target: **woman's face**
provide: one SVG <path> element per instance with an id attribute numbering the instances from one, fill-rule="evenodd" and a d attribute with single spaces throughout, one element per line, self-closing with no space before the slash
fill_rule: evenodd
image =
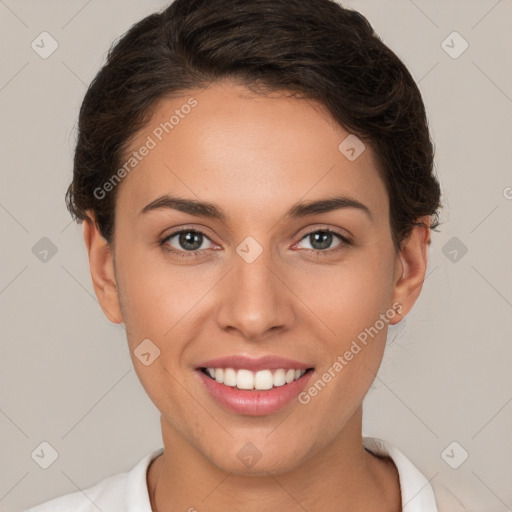
<path id="1" fill-rule="evenodd" d="M 107 279 L 96 290 L 104 311 L 112 321 L 125 323 L 134 367 L 148 395 L 162 414 L 163 435 L 169 442 L 186 444 L 216 466 L 233 473 L 280 472 L 296 467 L 333 443 L 356 415 L 381 363 L 388 324 L 397 323 L 413 304 L 421 279 L 409 283 L 400 279 L 409 262 L 407 253 L 395 254 L 390 231 L 388 197 L 370 148 L 363 149 L 352 138 L 344 131 L 313 101 L 288 98 L 281 94 L 261 96 L 226 81 L 161 102 L 150 122 L 131 144 L 131 161 L 117 191 L 113 261 L 106 259 Z M 217 367 L 217 378 L 232 385 L 215 381 L 201 368 Z M 316 208 L 303 206 L 341 197 L 347 202 L 320 203 Z M 300 369 L 310 369 L 296 381 L 288 382 Z M 413 264 L 425 257 L 412 247 Z M 254 378 L 260 390 L 240 390 L 237 386 L 251 388 Z M 186 202 L 180 204 L 162 199 L 168 195 Z M 226 368 L 254 370 L 236 373 Z M 91 244 L 100 250 L 100 237 Z"/>

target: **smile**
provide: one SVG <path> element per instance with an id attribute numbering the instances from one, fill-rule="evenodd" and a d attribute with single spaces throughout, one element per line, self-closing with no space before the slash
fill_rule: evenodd
<path id="1" fill-rule="evenodd" d="M 235 387 L 241 390 L 249 390 L 262 391 L 287 385 L 301 378 L 308 370 L 304 369 L 286 369 L 282 368 L 273 370 L 269 369 L 260 370 L 255 372 L 247 369 L 219 368 L 208 367 L 210 368 L 201 368 L 201 371 L 220 384 L 230 387 Z"/>
<path id="2" fill-rule="evenodd" d="M 225 410 L 233 413 L 251 416 L 264 416 L 278 412 L 298 401 L 298 396 L 304 389 L 309 381 L 315 373 L 314 368 L 280 368 L 275 366 L 271 368 L 258 364 L 254 370 L 250 370 L 240 365 L 237 369 L 227 366 L 201 366 L 196 369 L 195 374 L 199 377 L 203 389 L 216 404 Z"/>

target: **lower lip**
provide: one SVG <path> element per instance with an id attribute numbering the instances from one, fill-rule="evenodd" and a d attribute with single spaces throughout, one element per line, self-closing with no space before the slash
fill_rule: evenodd
<path id="1" fill-rule="evenodd" d="M 200 370 L 196 370 L 199 376 L 207 390 L 220 404 L 230 411 L 251 416 L 260 416 L 274 413 L 282 409 L 293 401 L 305 387 L 314 371 L 311 370 L 307 372 L 300 378 L 288 384 L 267 390 L 257 391 L 241 390 L 235 387 L 228 386 L 224 385 L 209 377 Z"/>

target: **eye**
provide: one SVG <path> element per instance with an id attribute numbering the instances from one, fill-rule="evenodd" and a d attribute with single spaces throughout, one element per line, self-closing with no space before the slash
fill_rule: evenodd
<path id="1" fill-rule="evenodd" d="M 331 253 L 341 249 L 345 246 L 351 244 L 350 240 L 341 234 L 329 229 L 322 229 L 318 230 L 312 231 L 304 236 L 299 243 L 305 240 L 311 247 L 305 247 L 306 249 L 315 251 L 317 253 Z M 333 247 L 331 246 L 337 237 L 340 241 Z"/>
<path id="2" fill-rule="evenodd" d="M 198 256 L 198 251 L 213 248 L 203 245 L 207 242 L 214 246 L 210 239 L 203 232 L 193 229 L 182 229 L 172 233 L 160 241 L 160 245 L 164 247 L 167 251 L 176 253 L 182 256 Z"/>
<path id="3" fill-rule="evenodd" d="M 174 232 L 162 239 L 159 243 L 166 251 L 181 257 L 196 257 L 201 256 L 202 252 L 217 247 L 206 234 L 196 229 L 184 228 Z M 348 238 L 337 232 L 326 228 L 312 231 L 303 236 L 299 244 L 306 242 L 311 247 L 303 247 L 317 255 L 331 254 L 353 243 Z M 338 243 L 332 247 L 333 242 L 338 238 Z"/>

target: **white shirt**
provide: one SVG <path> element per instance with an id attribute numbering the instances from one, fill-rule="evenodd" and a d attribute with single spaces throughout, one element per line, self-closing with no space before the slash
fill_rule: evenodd
<path id="1" fill-rule="evenodd" d="M 159 448 L 148 454 L 138 462 L 136 466 L 128 472 L 122 473 L 106 478 L 93 486 L 81 491 L 61 496 L 29 509 L 24 512 L 99 512 L 152 512 L 147 485 L 147 470 L 152 460 L 164 452 L 164 448 Z M 403 512 L 441 512 L 437 507 L 433 489 L 424 475 L 396 448 L 385 441 L 371 437 L 363 437 L 363 446 L 376 455 L 390 456 L 397 468 L 400 482 Z"/>

